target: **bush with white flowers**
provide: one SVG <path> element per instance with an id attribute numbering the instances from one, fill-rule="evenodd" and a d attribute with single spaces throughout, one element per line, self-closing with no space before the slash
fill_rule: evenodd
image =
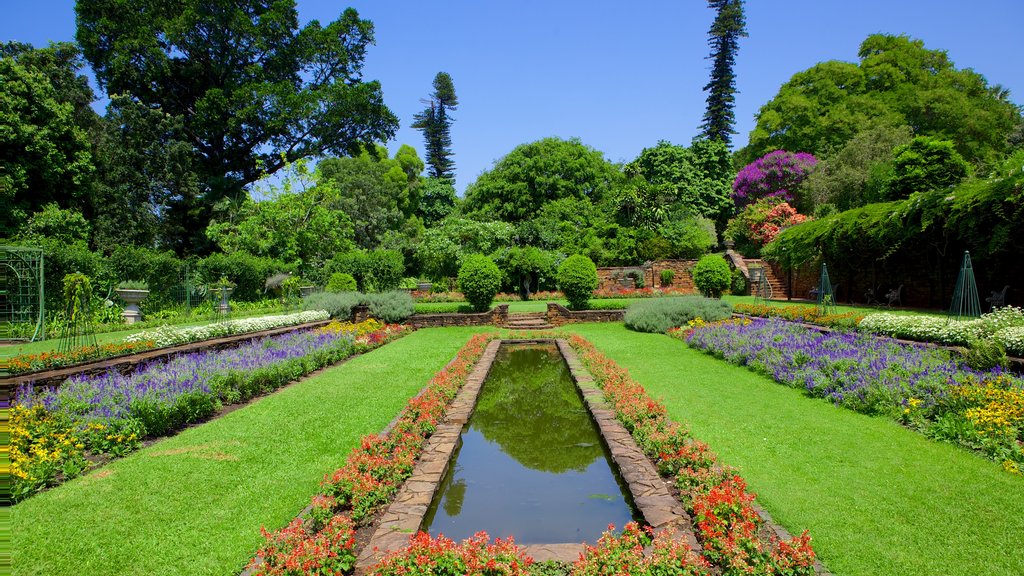
<path id="1" fill-rule="evenodd" d="M 153 330 L 145 331 L 130 335 L 125 340 L 130 342 L 152 340 L 159 347 L 177 345 L 228 336 L 248 333 L 330 319 L 329 314 L 322 310 L 312 310 L 293 314 L 231 320 L 202 326 L 186 327 L 163 326 Z"/>
<path id="2" fill-rule="evenodd" d="M 965 346 L 973 339 L 995 338 L 1004 344 L 1011 355 L 1024 355 L 1024 348 L 1020 345 L 1024 332 L 1024 308 L 1008 306 L 983 315 L 979 319 L 962 321 L 945 318 L 887 313 L 877 313 L 866 316 L 858 325 L 859 329 L 882 335 L 905 339 L 931 342 L 948 345 Z"/>

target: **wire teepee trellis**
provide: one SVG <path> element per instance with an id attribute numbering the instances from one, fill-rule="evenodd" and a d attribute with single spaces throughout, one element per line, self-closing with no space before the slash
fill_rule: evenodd
<path id="1" fill-rule="evenodd" d="M 963 262 L 959 272 L 951 306 L 948 315 L 950 319 L 976 318 L 981 316 L 981 307 L 969 251 L 965 250 Z"/>
<path id="2" fill-rule="evenodd" d="M 58 350 L 65 353 L 73 351 L 78 351 L 84 347 L 91 346 L 94 354 L 97 346 L 91 301 L 92 301 L 92 287 L 88 277 L 79 273 L 65 275 L 64 282 L 65 312 L 65 323 L 61 330 L 60 340 Z M 87 357 L 92 355 L 85 353 Z"/>
<path id="3" fill-rule="evenodd" d="M 835 296 L 833 292 L 833 287 L 830 280 L 826 263 L 822 263 L 821 271 L 816 300 L 818 311 L 821 315 L 832 314 L 836 312 Z"/>

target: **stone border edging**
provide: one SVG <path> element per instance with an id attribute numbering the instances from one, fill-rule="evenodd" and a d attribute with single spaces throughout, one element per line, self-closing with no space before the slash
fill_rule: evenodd
<path id="1" fill-rule="evenodd" d="M 77 364 L 60 368 L 21 374 L 8 378 L 0 379 L 0 387 L 4 394 L 9 394 L 20 385 L 31 383 L 34 388 L 59 384 L 69 377 L 80 374 L 93 374 L 114 369 L 122 372 L 132 369 L 141 363 L 208 348 L 229 348 L 238 343 L 268 336 L 274 336 L 293 331 L 316 328 L 329 324 L 331 319 L 313 322 L 205 340 L 169 347 L 158 348 L 134 354 L 116 356 Z"/>
<path id="2" fill-rule="evenodd" d="M 480 390 L 502 343 L 554 343 L 558 347 L 589 412 L 596 423 L 621 475 L 628 485 L 635 506 L 647 523 L 657 530 L 674 528 L 683 536 L 690 548 L 699 554 L 702 550 L 694 535 L 692 521 L 682 504 L 674 497 L 654 466 L 604 402 L 603 394 L 568 342 L 562 339 L 496 339 L 490 342 L 452 403 L 443 423 L 438 425 L 409 478 L 403 484 L 393 500 L 381 517 L 377 528 L 357 558 L 355 575 L 363 575 L 387 553 L 405 548 L 411 536 L 419 530 L 435 492 L 447 470 L 457 442 L 475 407 Z M 539 562 L 554 560 L 565 562 L 576 561 L 585 550 L 584 543 L 549 543 L 520 546 L 527 555 Z"/>

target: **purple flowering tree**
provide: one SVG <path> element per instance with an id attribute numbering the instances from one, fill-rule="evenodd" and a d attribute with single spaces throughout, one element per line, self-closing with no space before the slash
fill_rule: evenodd
<path id="1" fill-rule="evenodd" d="M 775 197 L 790 203 L 794 202 L 794 192 L 810 173 L 819 161 L 810 153 L 800 152 L 794 153 L 783 150 L 775 150 L 750 163 L 740 170 L 733 184 L 732 197 L 737 207 L 741 208 L 762 198 Z"/>

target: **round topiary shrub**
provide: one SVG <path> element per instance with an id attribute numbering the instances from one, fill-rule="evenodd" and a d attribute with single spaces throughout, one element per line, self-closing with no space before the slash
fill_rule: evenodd
<path id="1" fill-rule="evenodd" d="M 352 292 L 357 291 L 357 284 L 355 278 L 350 274 L 346 273 L 336 272 L 331 275 L 325 288 L 325 291 L 333 293 Z"/>
<path id="2" fill-rule="evenodd" d="M 589 299 L 598 285 L 598 279 L 595 265 L 591 259 L 582 255 L 574 255 L 565 259 L 558 268 L 557 277 L 558 285 L 568 301 L 571 309 L 577 310 L 587 308 Z"/>
<path id="3" fill-rule="evenodd" d="M 458 285 L 459 289 L 476 311 L 480 312 L 488 310 L 500 286 L 501 278 L 501 273 L 496 264 L 487 256 L 480 254 L 475 254 L 465 258 L 458 274 Z"/>
<path id="4" fill-rule="evenodd" d="M 719 255 L 709 254 L 699 260 L 692 272 L 695 286 L 707 297 L 719 298 L 724 291 L 729 288 L 732 280 L 729 264 Z"/>

